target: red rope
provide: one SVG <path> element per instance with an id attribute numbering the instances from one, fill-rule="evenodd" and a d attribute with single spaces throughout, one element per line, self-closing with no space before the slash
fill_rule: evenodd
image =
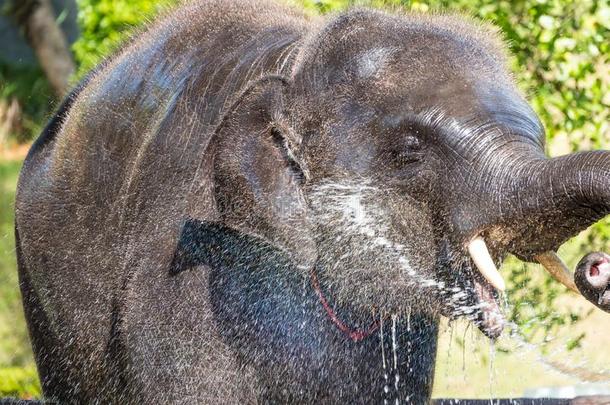
<path id="1" fill-rule="evenodd" d="M 369 328 L 365 330 L 356 330 L 351 328 L 340 320 L 322 293 L 318 279 L 314 269 L 311 270 L 311 279 L 312 285 L 319 299 L 327 314 L 336 327 L 348 336 L 352 341 L 356 342 L 360 341 L 374 333 L 379 327 L 379 322 L 373 322 Z"/>

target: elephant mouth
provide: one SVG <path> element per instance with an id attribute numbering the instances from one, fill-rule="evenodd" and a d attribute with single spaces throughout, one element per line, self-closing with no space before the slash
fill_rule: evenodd
<path id="1" fill-rule="evenodd" d="M 506 319 L 503 313 L 501 303 L 501 293 L 476 271 L 471 271 L 470 265 L 465 265 L 460 273 L 468 272 L 472 274 L 467 281 L 460 283 L 461 285 L 448 289 L 449 293 L 444 296 L 445 304 L 441 310 L 442 315 L 450 319 L 464 318 L 475 324 L 484 335 L 491 339 L 495 339 L 500 336 L 506 324 Z"/>
<path id="2" fill-rule="evenodd" d="M 501 292 L 505 289 L 505 284 L 494 263 L 482 239 L 476 237 L 466 247 L 468 257 L 452 254 L 448 257 L 462 257 L 458 262 L 448 261 L 446 267 L 450 274 L 449 288 L 445 289 L 444 304 L 441 313 L 450 319 L 465 318 L 476 325 L 483 334 L 493 340 L 500 336 L 506 324 L 506 319 L 503 313 L 501 303 Z"/>
<path id="3" fill-rule="evenodd" d="M 480 237 L 476 237 L 468 243 L 467 250 L 474 266 L 477 271 L 473 271 L 474 297 L 476 310 L 471 319 L 487 337 L 494 339 L 500 336 L 506 323 L 499 304 L 499 293 L 505 289 L 505 283 L 501 275 L 496 267 L 495 263 L 488 250 L 484 240 Z"/>
<path id="4" fill-rule="evenodd" d="M 475 305 L 477 308 L 471 319 L 484 335 L 491 339 L 495 339 L 500 336 L 504 328 L 506 321 L 501 309 L 498 290 L 493 287 L 487 282 L 483 280 L 479 280 L 475 279 L 474 284 L 474 292 L 475 300 L 478 301 Z"/>

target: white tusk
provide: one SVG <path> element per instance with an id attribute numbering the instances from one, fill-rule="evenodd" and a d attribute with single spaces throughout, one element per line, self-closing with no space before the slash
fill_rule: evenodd
<path id="1" fill-rule="evenodd" d="M 494 262 L 490 255 L 486 245 L 484 241 L 481 237 L 477 237 L 470 242 L 468 246 L 468 251 L 474 263 L 480 272 L 489 283 L 498 290 L 503 291 L 505 290 L 505 283 Z"/>
<path id="2" fill-rule="evenodd" d="M 580 295 L 580 293 L 575 284 L 571 273 L 560 257 L 554 251 L 547 251 L 547 252 L 534 256 L 534 259 L 540 263 L 550 274 L 553 278 L 574 292 Z"/>

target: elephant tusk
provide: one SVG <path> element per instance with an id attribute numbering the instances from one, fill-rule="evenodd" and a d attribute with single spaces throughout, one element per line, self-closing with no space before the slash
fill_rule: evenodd
<path id="1" fill-rule="evenodd" d="M 574 282 L 573 276 L 570 271 L 560 257 L 554 251 L 547 251 L 547 252 L 534 256 L 534 259 L 540 263 L 550 274 L 553 278 L 565 286 L 572 291 L 580 295 L 580 293 Z"/>
<path id="2" fill-rule="evenodd" d="M 492 286 L 498 290 L 503 291 L 505 290 L 505 283 L 494 262 L 490 255 L 484 240 L 480 237 L 477 237 L 468 244 L 468 251 L 475 265 L 483 276 Z"/>

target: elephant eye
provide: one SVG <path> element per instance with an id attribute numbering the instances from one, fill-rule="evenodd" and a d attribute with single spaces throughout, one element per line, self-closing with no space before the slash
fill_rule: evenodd
<path id="1" fill-rule="evenodd" d="M 408 135 L 410 136 L 403 137 L 402 142 L 399 142 L 386 150 L 387 151 L 381 155 L 386 164 L 390 164 L 399 167 L 421 160 L 422 155 L 421 151 L 422 147 L 421 142 L 417 137 Z"/>
<path id="2" fill-rule="evenodd" d="M 413 163 L 417 162 L 421 160 L 420 154 L 406 151 L 392 151 L 386 155 L 386 164 L 390 164 L 395 167 L 400 168 Z"/>
<path id="3" fill-rule="evenodd" d="M 407 150 L 412 152 L 419 151 L 421 148 L 421 143 L 420 139 L 415 136 L 409 135 L 407 135 L 404 140 L 404 146 Z"/>

